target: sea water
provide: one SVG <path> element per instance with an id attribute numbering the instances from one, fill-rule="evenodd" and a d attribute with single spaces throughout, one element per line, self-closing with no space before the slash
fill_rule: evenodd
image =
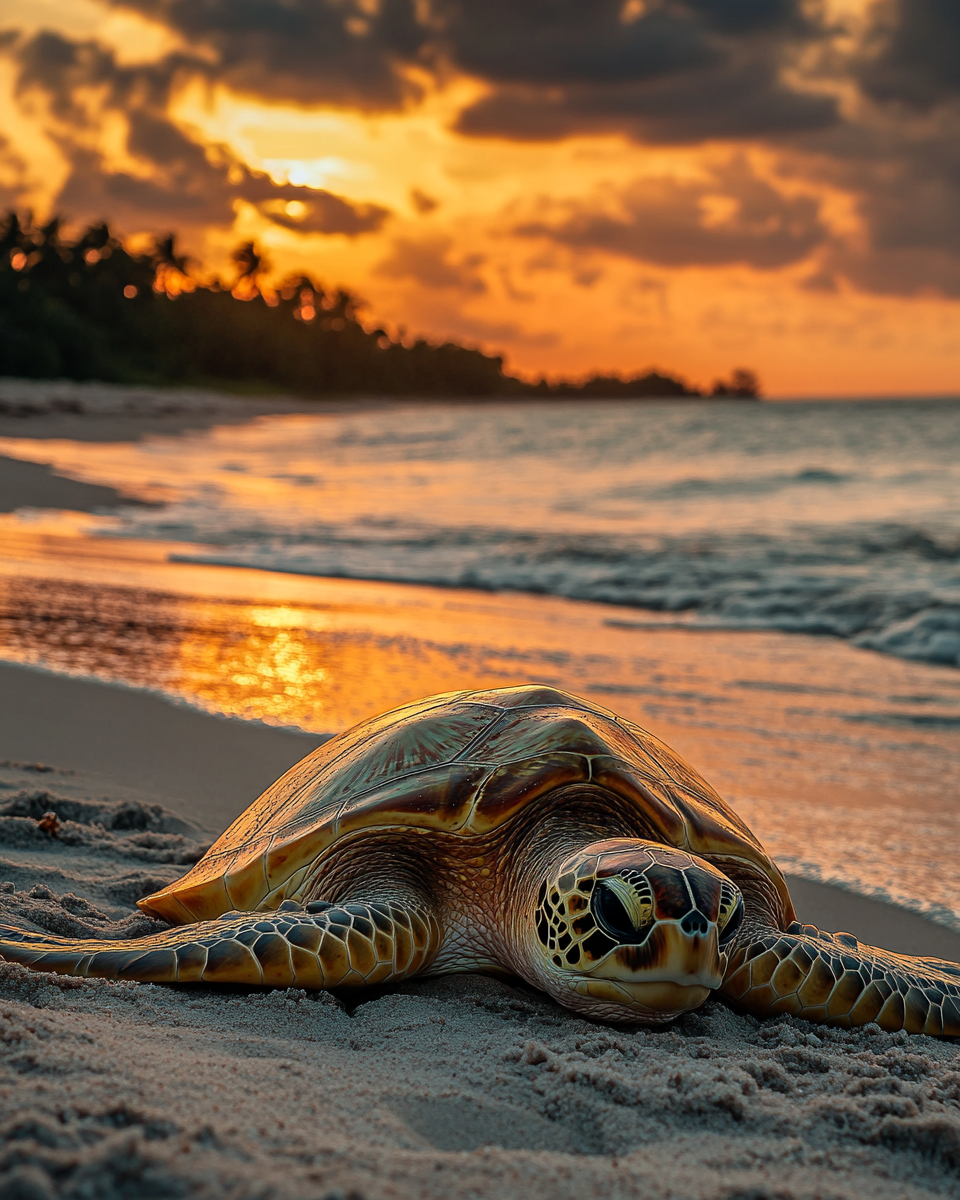
<path id="1" fill-rule="evenodd" d="M 97 447 L 42 444 L 35 453 L 84 478 L 151 488 L 167 502 L 158 510 L 129 511 L 119 532 L 198 544 L 197 560 L 308 574 L 544 593 L 666 612 L 716 626 L 827 634 L 904 657 L 960 666 L 960 403 L 515 402 L 391 406 L 360 411 L 279 417 L 131 445 Z M 0 452 L 22 454 L 22 443 L 0 440 Z"/>
<path id="2" fill-rule="evenodd" d="M 899 902 L 960 929 L 960 788 L 960 403 L 725 403 L 686 402 L 373 404 L 342 411 L 272 417 L 142 442 L 108 444 L 4 439 L 0 452 L 46 462 L 78 478 L 127 488 L 154 503 L 56 525 L 41 513 L 17 513 L 0 529 L 0 658 L 154 688 L 210 710 L 330 732 L 427 692 L 538 681 L 567 688 L 629 716 L 667 739 L 728 796 L 786 869 Z"/>

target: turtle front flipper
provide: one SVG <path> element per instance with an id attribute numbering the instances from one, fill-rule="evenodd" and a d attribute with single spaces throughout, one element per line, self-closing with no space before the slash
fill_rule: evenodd
<path id="1" fill-rule="evenodd" d="M 305 909 L 288 901 L 275 913 L 230 913 L 216 920 L 176 928 L 134 940 L 112 941 L 71 939 L 25 931 L 0 923 L 0 958 L 37 970 L 69 975 L 163 983 L 208 982 L 322 989 L 373 985 L 418 974 L 434 958 L 440 942 L 439 924 L 428 910 L 387 903 L 311 904 Z"/>
<path id="2" fill-rule="evenodd" d="M 739 1010 L 760 1018 L 788 1013 L 808 1020 L 848 1028 L 874 1022 L 885 1030 L 960 1037 L 960 965 L 937 959 L 905 956 L 861 944 L 851 933 L 832 934 L 795 922 L 784 932 L 773 929 L 747 934 L 731 954 L 721 993 Z"/>

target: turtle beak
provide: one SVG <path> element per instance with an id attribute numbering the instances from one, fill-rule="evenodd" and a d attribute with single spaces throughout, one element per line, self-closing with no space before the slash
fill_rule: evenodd
<path id="1" fill-rule="evenodd" d="M 640 946 L 619 946 L 598 965 L 595 972 L 575 980 L 574 991 L 591 1000 L 625 1006 L 640 1018 L 658 1021 L 669 1020 L 699 1007 L 722 982 L 726 961 L 719 948 L 716 926 L 711 923 L 705 931 L 686 932 L 680 922 L 659 922 Z"/>
<path id="2" fill-rule="evenodd" d="M 714 990 L 722 983 L 726 963 L 719 947 L 717 927 L 714 923 L 704 923 L 694 930 L 684 929 L 686 922 L 660 921 L 650 932 L 641 946 L 620 945 L 599 964 L 596 973 L 608 979 L 629 983 L 669 983 L 681 987 Z"/>
<path id="3" fill-rule="evenodd" d="M 674 1019 L 686 1012 L 699 1008 L 710 995 L 710 990 L 700 986 L 683 986 L 668 982 L 631 983 L 601 978 L 584 978 L 576 981 L 573 986 L 575 992 L 589 1000 L 619 1006 L 635 1016 L 620 1019 L 647 1021 L 658 1024 Z M 609 1020 L 611 1015 L 608 1009 L 605 1015 Z"/>

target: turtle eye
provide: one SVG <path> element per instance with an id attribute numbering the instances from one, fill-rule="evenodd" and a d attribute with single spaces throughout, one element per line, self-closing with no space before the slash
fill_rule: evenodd
<path id="1" fill-rule="evenodd" d="M 611 936 L 622 942 L 632 942 L 637 940 L 637 931 L 623 903 L 609 886 L 602 884 L 595 891 L 591 907 L 598 924 Z"/>
<path id="2" fill-rule="evenodd" d="M 719 933 L 719 945 L 722 950 L 733 938 L 739 930 L 743 922 L 744 916 L 744 906 L 742 896 L 738 895 L 736 904 L 727 921 Z"/>

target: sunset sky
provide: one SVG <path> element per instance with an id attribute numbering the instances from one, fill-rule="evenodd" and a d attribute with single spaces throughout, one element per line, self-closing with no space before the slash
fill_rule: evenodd
<path id="1" fill-rule="evenodd" d="M 177 229 L 187 250 L 211 269 L 226 271 L 231 248 L 254 238 L 279 276 L 297 266 L 361 294 L 376 321 L 434 338 L 451 337 L 506 354 L 509 368 L 529 375 L 669 368 L 703 384 L 739 365 L 756 368 L 771 395 L 960 393 L 960 2 L 954 0 L 335 0 L 0 0 L 0 205 L 63 213 L 73 222 L 107 217 L 126 237 Z"/>

